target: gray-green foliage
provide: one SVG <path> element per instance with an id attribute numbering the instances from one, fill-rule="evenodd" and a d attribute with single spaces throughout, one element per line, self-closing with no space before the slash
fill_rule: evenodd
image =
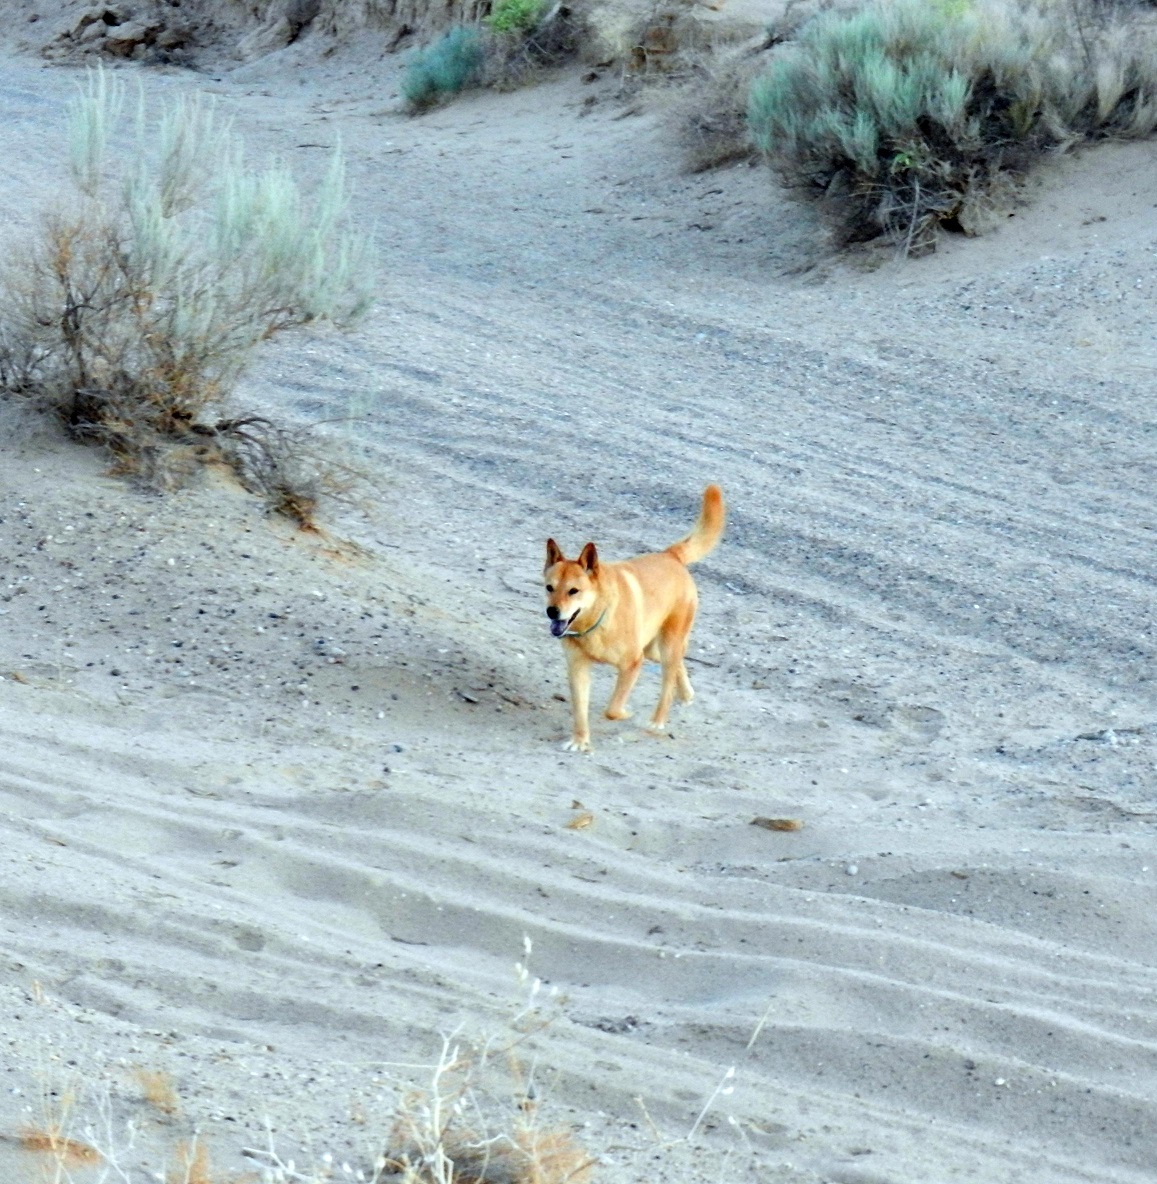
<path id="1" fill-rule="evenodd" d="M 851 241 L 890 231 L 910 248 L 930 245 L 936 223 L 952 220 L 967 226 L 976 202 L 1002 171 L 1049 147 L 1092 136 L 1149 134 L 1157 123 L 1157 40 L 1149 26 L 1084 5 L 1084 0 L 875 0 L 856 12 L 826 12 L 804 26 L 796 41 L 783 47 L 751 89 L 748 118 L 753 139 L 786 181 L 834 199 L 844 236 Z"/>
<path id="2" fill-rule="evenodd" d="M 413 110 L 421 110 L 468 87 L 480 84 L 485 60 L 485 53 L 480 32 L 476 27 L 460 25 L 450 29 L 435 42 L 414 52 L 407 63 L 401 84 L 402 94 Z"/>
<path id="3" fill-rule="evenodd" d="M 343 226 L 347 197 L 341 153 L 336 151 L 315 193 L 306 196 L 284 164 L 249 167 L 238 139 L 210 101 L 197 98 L 171 100 L 151 119 L 142 100 L 115 158 L 133 162 L 125 169 L 115 167 L 109 146 L 126 103 L 116 79 L 100 71 L 91 75 L 71 110 L 71 165 L 77 194 L 47 220 L 43 239 L 8 266 L 0 292 L 0 384 L 52 400 L 75 428 L 102 439 L 124 455 L 145 448 L 151 439 L 198 430 L 203 408 L 227 395 L 260 341 L 281 330 L 323 318 L 344 323 L 365 309 L 370 297 L 368 255 Z"/>

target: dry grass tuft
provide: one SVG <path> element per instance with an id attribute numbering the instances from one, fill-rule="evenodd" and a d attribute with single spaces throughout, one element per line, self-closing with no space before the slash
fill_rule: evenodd
<path id="1" fill-rule="evenodd" d="M 587 1184 L 596 1162 L 564 1127 L 540 1124 L 535 1072 L 519 1059 L 528 1039 L 550 1024 L 558 997 L 551 993 L 543 1007 L 540 980 L 531 977 L 528 966 L 533 943 L 524 936 L 525 959 L 514 967 L 527 997 L 509 1021 L 507 1037 L 474 1047 L 459 1042 L 456 1034 L 442 1037 L 442 1049 L 426 1085 L 406 1091 L 401 1097 L 387 1150 L 375 1160 L 373 1181 L 393 1178 L 399 1184 Z M 506 1062 L 499 1076 L 506 1088 L 490 1089 L 497 1062 Z"/>
<path id="2" fill-rule="evenodd" d="M 587 1184 L 597 1163 L 576 1141 L 571 1132 L 559 1129 L 547 1130 L 529 1129 L 515 1132 L 515 1138 L 519 1146 L 522 1174 L 517 1184 Z"/>
<path id="3" fill-rule="evenodd" d="M 87 1143 L 65 1136 L 58 1126 L 43 1128 L 28 1128 L 21 1133 L 19 1140 L 21 1148 L 27 1152 L 51 1155 L 57 1162 L 67 1166 L 90 1166 L 101 1162 L 103 1158 L 98 1150 Z"/>
<path id="4" fill-rule="evenodd" d="M 381 1163 L 383 1174 L 396 1176 L 399 1184 L 588 1184 L 597 1161 L 578 1144 L 571 1132 L 564 1129 L 541 1130 L 530 1126 L 519 1126 L 503 1139 L 487 1138 L 466 1130 L 446 1133 L 434 1155 L 423 1153 L 416 1145 L 401 1151 L 390 1153 Z"/>
<path id="5" fill-rule="evenodd" d="M 156 1110 L 168 1117 L 174 1117 L 180 1112 L 180 1100 L 171 1076 L 164 1071 L 135 1067 L 133 1071 L 133 1077 L 141 1089 L 144 1100 Z"/>
<path id="6" fill-rule="evenodd" d="M 393 1171 L 400 1176 L 399 1184 L 586 1184 L 591 1178 L 591 1172 L 596 1162 L 578 1147 L 569 1132 L 559 1131 L 517 1136 L 512 1147 L 480 1149 L 472 1143 L 450 1148 L 443 1174 L 423 1164 L 412 1164 L 407 1160 L 399 1161 Z"/>
<path id="7" fill-rule="evenodd" d="M 561 1127 L 539 1127 L 533 1076 L 518 1062 L 510 1045 L 505 1050 L 516 1089 L 499 1100 L 483 1088 L 489 1060 L 488 1048 L 466 1049 L 444 1036 L 442 1052 L 426 1087 L 409 1090 L 401 1100 L 388 1149 L 374 1165 L 379 1175 L 394 1175 L 400 1184 L 586 1184 L 597 1161 L 578 1144 L 571 1132 Z M 515 1031 L 526 1032 L 528 1018 L 542 1018 L 533 1006 L 516 1017 Z"/>
<path id="8" fill-rule="evenodd" d="M 73 1129 L 73 1113 L 77 1098 L 76 1088 L 69 1086 L 54 1092 L 45 1088 L 41 1098 L 41 1120 L 39 1124 L 30 1124 L 18 1136 L 19 1147 L 28 1152 L 48 1157 L 50 1162 L 44 1165 L 45 1178 L 55 1184 L 64 1179 L 70 1179 L 69 1169 L 92 1167 L 103 1163 L 107 1157 L 92 1142 L 73 1138 L 69 1132 Z"/>
<path id="9" fill-rule="evenodd" d="M 213 1175 L 207 1147 L 195 1138 L 187 1142 L 183 1141 L 177 1144 L 175 1156 L 176 1164 L 166 1175 L 165 1184 L 218 1184 L 218 1178 Z"/>

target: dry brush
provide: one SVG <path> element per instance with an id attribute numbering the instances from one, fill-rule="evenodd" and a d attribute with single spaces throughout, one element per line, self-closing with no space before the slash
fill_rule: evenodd
<path id="1" fill-rule="evenodd" d="M 216 415 L 261 343 L 279 333 L 322 320 L 347 324 L 367 306 L 370 297 L 369 254 L 345 228 L 346 191 L 341 153 L 335 152 L 324 180 L 309 199 L 285 165 L 248 166 L 239 140 L 211 102 L 198 97 L 171 100 L 150 120 L 141 95 L 116 157 L 133 163 L 118 169 L 110 146 L 121 130 L 126 106 L 124 89 L 114 76 L 95 70 L 71 108 L 71 201 L 46 217 L 38 240 L 13 253 L 0 281 L 0 388 L 56 412 L 75 436 L 107 446 L 120 469 L 160 486 L 178 483 L 201 460 L 224 462 L 247 484 L 283 501 L 300 481 L 289 439 L 258 416 Z"/>

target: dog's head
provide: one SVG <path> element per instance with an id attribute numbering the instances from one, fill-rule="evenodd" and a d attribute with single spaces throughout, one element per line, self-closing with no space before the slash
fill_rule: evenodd
<path id="1" fill-rule="evenodd" d="M 592 606 L 596 600 L 599 569 L 598 555 L 594 543 L 587 543 L 577 560 L 567 560 L 553 539 L 548 539 L 546 546 L 546 561 L 544 569 L 545 592 L 547 604 L 546 613 L 550 621 L 550 632 L 555 637 L 563 637 L 571 625 L 584 610 Z"/>

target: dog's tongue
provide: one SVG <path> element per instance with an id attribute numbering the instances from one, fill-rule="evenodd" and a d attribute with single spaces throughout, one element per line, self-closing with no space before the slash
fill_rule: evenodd
<path id="1" fill-rule="evenodd" d="M 559 638 L 564 635 L 568 627 L 569 622 L 559 618 L 551 620 L 550 625 L 550 631 L 553 637 Z"/>

